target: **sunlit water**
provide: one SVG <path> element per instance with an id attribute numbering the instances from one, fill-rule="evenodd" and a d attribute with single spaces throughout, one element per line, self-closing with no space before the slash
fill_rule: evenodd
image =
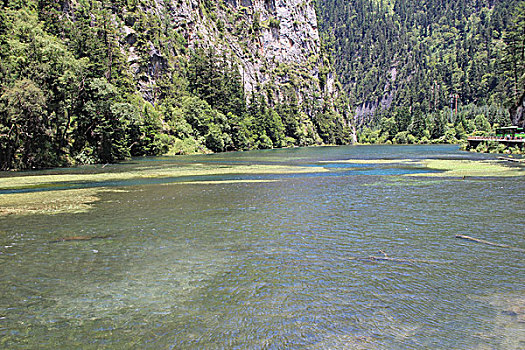
<path id="1" fill-rule="evenodd" d="M 171 158 L 148 158 L 108 167 L 103 171 L 122 171 L 168 163 L 279 164 L 328 167 L 329 173 L 278 175 L 234 175 L 79 184 L 68 187 L 114 186 L 127 192 L 105 193 L 89 212 L 76 214 L 14 216 L 0 217 L 0 349 L 67 349 L 80 348 L 223 349 L 525 349 L 525 281 L 523 252 L 455 239 L 457 233 L 524 248 L 525 178 L 458 178 L 424 177 L 425 169 L 393 164 L 348 166 L 340 163 L 318 163 L 324 161 L 357 158 L 399 159 L 450 158 L 467 159 L 492 157 L 459 152 L 455 146 L 367 147 L 296 149 Z M 52 243 L 56 238 L 75 235 L 109 236 L 103 239 Z M 277 180 L 279 181 L 217 183 L 213 180 Z M 381 249 L 396 261 L 370 260 L 370 256 L 382 257 Z M 54 170 L 61 173 L 95 171 L 89 168 Z M 409 179 L 401 174 L 418 172 L 423 176 Z M 206 183 L 182 184 L 189 179 Z"/>

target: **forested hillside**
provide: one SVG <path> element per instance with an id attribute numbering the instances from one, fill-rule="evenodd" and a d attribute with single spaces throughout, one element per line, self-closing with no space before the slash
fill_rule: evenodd
<path id="1" fill-rule="evenodd" d="M 315 10 L 311 1 L 276 2 L 272 0 L 255 2 L 247 7 L 242 1 L 176 0 L 3 0 L 0 4 L 0 169 L 26 169 L 100 162 L 115 162 L 132 156 L 254 149 L 301 145 L 346 143 L 349 139 L 345 94 L 340 94 L 330 63 L 320 44 Z"/>
<path id="2" fill-rule="evenodd" d="M 489 1 L 469 0 L 451 1 L 429 0 L 327 0 L 317 2 L 321 31 L 333 55 L 337 72 L 354 108 L 356 125 L 368 126 L 361 135 L 362 142 L 426 142 L 431 139 L 449 142 L 464 138 L 466 134 L 487 132 L 492 124 L 511 124 L 510 109 L 523 101 L 525 78 L 525 3 L 518 0 L 493 0 Z M 523 123 L 523 117 L 512 115 L 515 123 Z"/>
<path id="3" fill-rule="evenodd" d="M 361 127 L 360 142 L 456 142 L 469 134 L 486 134 L 496 125 L 523 124 L 525 53 L 525 4 L 518 0 L 496 0 L 485 2 L 477 0 L 445 1 L 387 0 L 265 1 L 223 0 L 3 0 L 0 4 L 0 169 L 25 169 L 99 162 L 115 162 L 132 156 L 255 149 L 301 145 L 349 143 L 353 124 Z M 319 40 L 318 25 L 322 31 L 324 40 Z"/>

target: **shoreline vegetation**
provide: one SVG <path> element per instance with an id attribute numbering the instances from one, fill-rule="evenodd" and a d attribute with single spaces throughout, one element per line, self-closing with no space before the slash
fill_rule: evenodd
<path id="1" fill-rule="evenodd" d="M 509 111 L 521 95 L 523 70 L 521 43 L 525 6 L 498 4 L 493 8 L 476 9 L 450 3 L 448 17 L 463 13 L 461 28 L 467 27 L 470 38 L 484 38 L 483 45 L 459 35 L 457 29 L 448 25 L 433 28 L 439 36 L 398 28 L 389 33 L 394 41 L 404 38 L 409 42 L 430 41 L 439 54 L 426 55 L 426 45 L 415 45 L 415 53 L 395 51 L 407 45 L 395 45 L 389 49 L 375 43 L 377 35 L 360 38 L 364 24 L 348 19 L 350 33 L 338 30 L 331 39 L 322 33 L 325 41 L 318 54 L 297 67 L 282 63 L 260 68 L 272 74 L 269 82 L 246 88 L 243 59 L 231 52 L 191 45 L 179 30 L 168 25 L 163 31 L 164 19 L 140 6 L 111 1 L 116 6 L 107 6 L 102 2 L 76 3 L 66 7 L 31 0 L 24 3 L 9 1 L 3 5 L 0 17 L 0 170 L 18 170 L 117 162 L 137 156 L 170 155 L 351 143 L 355 136 L 360 144 L 399 144 L 462 143 L 468 135 L 487 136 L 496 125 L 508 125 L 512 118 Z M 367 14 L 366 29 L 383 32 L 384 17 L 396 21 L 419 12 L 417 1 L 408 8 L 397 8 L 391 13 L 381 6 Z M 331 18 L 329 14 L 354 13 L 353 1 L 342 5 L 318 4 L 321 29 L 341 16 Z M 207 1 L 203 3 L 205 16 L 217 20 L 224 11 L 236 11 L 238 18 L 245 18 L 241 8 L 214 5 Z M 358 65 L 334 71 L 342 59 L 364 44 L 376 53 L 363 55 L 358 49 L 359 59 L 343 59 Z M 251 24 L 238 20 L 239 34 L 250 32 L 252 38 L 261 38 L 261 24 L 258 19 Z M 525 151 L 488 143 L 479 145 L 475 151 L 514 154 Z M 429 14 L 436 23 L 448 23 L 441 5 L 433 5 Z M 499 50 L 486 50 L 484 43 L 501 40 Z M 331 47 L 342 38 L 341 47 L 348 49 L 330 55 Z M 482 19 L 496 12 L 502 20 L 492 23 Z M 442 45 L 441 37 L 446 36 L 458 45 Z M 412 62 L 415 56 L 432 58 L 430 62 Z M 426 26 L 417 15 L 410 23 Z M 388 67 L 399 57 L 410 60 Z M 376 62 L 370 57 L 397 57 Z M 405 71 L 408 67 L 417 68 L 420 74 Z M 360 116 L 362 108 L 376 112 Z M 460 47 L 464 54 L 448 53 Z M 359 82 L 356 92 L 347 88 Z M 231 24 L 220 21 L 223 30 Z M 354 73 L 361 79 L 347 79 Z"/>
<path id="2" fill-rule="evenodd" d="M 414 142 L 398 143 L 392 142 L 388 140 L 385 142 L 373 142 L 357 143 L 354 145 L 422 145 L 445 144 L 455 144 L 459 146 L 461 151 L 466 151 L 474 153 L 487 153 L 491 154 L 514 155 L 525 155 L 525 149 L 515 146 L 514 147 L 505 145 L 496 141 L 486 141 L 480 142 L 478 146 L 474 148 L 469 146 L 468 142 L 462 139 L 455 142 L 449 143 L 442 142 L 441 140 L 432 140 L 421 142 Z"/>
<path id="3" fill-rule="evenodd" d="M 502 114 L 496 118 L 490 115 L 492 108 L 478 108 L 474 106 L 465 106 L 454 116 L 454 121 L 448 122 L 447 118 L 451 120 L 446 110 L 428 115 L 420 114 L 414 117 L 408 115 L 401 117 L 398 113 L 394 113 L 392 117 L 382 117 L 377 127 L 364 127 L 357 135 L 358 144 L 364 145 L 373 144 L 395 145 L 412 144 L 458 144 L 461 150 L 465 151 L 483 153 L 494 153 L 524 155 L 525 149 L 517 146 L 511 147 L 495 141 L 480 142 L 476 148 L 469 147 L 467 139 L 472 136 L 483 137 L 495 137 L 495 132 L 499 127 L 508 125 L 510 118 Z M 406 129 L 399 129 L 401 119 L 408 120 Z"/>

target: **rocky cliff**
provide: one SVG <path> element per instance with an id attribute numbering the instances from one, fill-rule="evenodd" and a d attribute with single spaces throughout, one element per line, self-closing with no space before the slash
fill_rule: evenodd
<path id="1" fill-rule="evenodd" d="M 332 72 L 331 64 L 319 38 L 317 19 L 312 0 L 32 0 L 22 1 L 14 0 L 0 3 L 0 169 L 33 168 L 98 162 L 114 162 L 133 156 L 231 151 L 322 144 L 341 144 L 349 142 L 348 105 Z"/>
<path id="2" fill-rule="evenodd" d="M 139 82 L 141 90 L 147 99 L 154 100 L 150 92 L 159 75 L 165 74 L 174 63 L 174 58 L 197 48 L 212 48 L 220 53 L 233 56 L 239 68 L 247 95 L 254 91 L 264 91 L 274 95 L 273 99 L 279 100 L 285 88 L 294 90 L 300 102 L 315 99 L 322 103 L 333 103 L 338 96 L 338 91 L 329 60 L 321 48 L 314 3 L 310 0 L 232 0 L 218 1 L 192 0 L 152 0 L 139 2 L 138 12 L 147 16 L 149 26 L 156 23 L 172 30 L 172 36 L 163 41 L 148 40 L 147 45 L 149 49 L 145 57 L 138 53 L 138 38 L 140 29 L 135 18 L 128 18 L 129 7 L 124 7 L 115 12 L 114 18 L 120 30 L 122 50 L 127 56 L 133 74 Z M 173 43 L 173 36 L 177 37 L 182 44 L 182 48 Z"/>

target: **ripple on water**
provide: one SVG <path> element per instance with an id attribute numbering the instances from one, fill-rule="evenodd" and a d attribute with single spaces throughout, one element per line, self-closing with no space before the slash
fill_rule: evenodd
<path id="1" fill-rule="evenodd" d="M 88 344 L 94 348 L 260 348 L 367 349 L 518 349 L 523 347 L 522 307 L 523 275 L 523 253 L 454 239 L 457 233 L 524 248 L 522 197 L 525 183 L 520 179 L 463 180 L 447 179 L 407 179 L 383 174 L 355 175 L 357 169 L 335 169 L 337 176 L 282 176 L 278 182 L 167 185 L 151 184 L 133 186 L 133 192 L 104 193 L 89 213 L 2 218 L 0 225 L 0 261 L 2 268 L 0 293 L 1 345 L 11 348 L 80 348 Z M 332 148 L 312 151 L 296 150 L 300 163 L 312 163 L 312 158 L 333 160 L 377 156 L 405 159 L 406 154 L 385 154 L 385 148 Z M 414 147 L 388 148 L 389 152 L 407 151 L 414 157 L 456 155 L 455 148 Z M 48 243 L 69 235 L 110 236 L 94 241 Z M 369 256 L 383 256 L 380 249 L 393 258 L 417 262 L 375 261 Z"/>

